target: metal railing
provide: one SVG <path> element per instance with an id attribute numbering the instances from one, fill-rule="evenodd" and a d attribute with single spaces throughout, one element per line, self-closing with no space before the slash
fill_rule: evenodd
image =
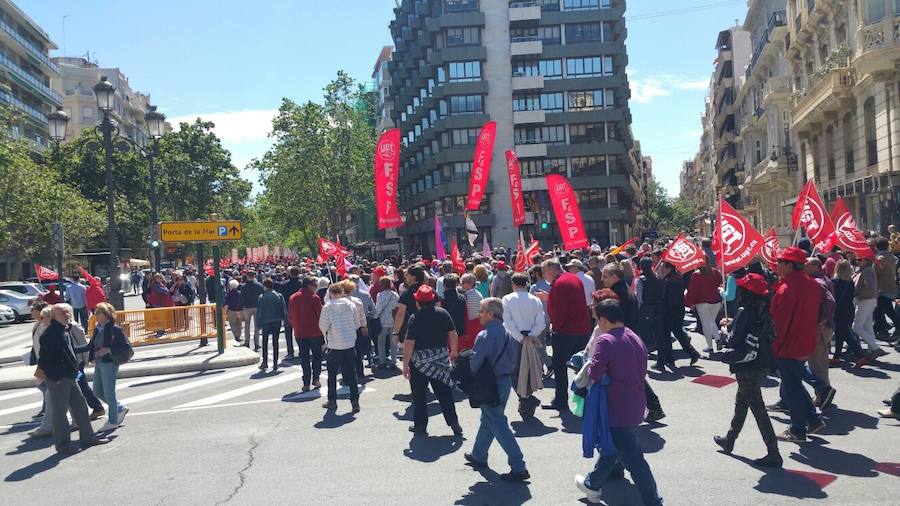
<path id="1" fill-rule="evenodd" d="M 215 304 L 206 304 L 204 305 L 176 306 L 175 307 L 120 311 L 116 311 L 116 324 L 123 328 L 125 334 L 133 346 L 140 346 L 154 344 L 211 338 L 216 338 Z M 92 315 L 88 325 L 88 332 L 90 336 L 95 326 L 95 320 Z"/>
<path id="2" fill-rule="evenodd" d="M 510 0 L 509 5 L 510 8 L 531 7 L 540 6 L 540 2 L 537 0 Z"/>
<path id="3" fill-rule="evenodd" d="M 34 57 L 46 65 L 58 74 L 60 71 L 59 66 L 51 61 L 48 55 L 43 52 L 43 50 L 37 47 L 32 43 L 26 39 L 20 34 L 9 24 L 0 18 L 0 28 L 14 39 L 30 53 Z"/>
<path id="4" fill-rule="evenodd" d="M 7 103 L 29 115 L 43 125 L 46 125 L 48 121 L 46 115 L 36 108 L 27 104 L 6 91 L 0 90 L 0 101 Z"/>
<path id="5" fill-rule="evenodd" d="M 55 105 L 60 106 L 63 98 L 40 80 L 27 72 L 9 57 L 0 52 L 0 65 L 9 69 L 12 74 L 30 84 L 47 97 L 55 101 Z"/>
<path id="6" fill-rule="evenodd" d="M 539 36 L 536 35 L 532 36 L 510 36 L 510 43 L 525 42 L 533 42 L 543 40 Z"/>

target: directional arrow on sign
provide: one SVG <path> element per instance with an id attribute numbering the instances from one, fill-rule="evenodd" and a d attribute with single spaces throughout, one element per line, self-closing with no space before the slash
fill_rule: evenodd
<path id="1" fill-rule="evenodd" d="M 230 231 L 232 235 L 236 235 L 239 233 L 239 229 L 235 226 L 232 226 L 230 230 Z"/>

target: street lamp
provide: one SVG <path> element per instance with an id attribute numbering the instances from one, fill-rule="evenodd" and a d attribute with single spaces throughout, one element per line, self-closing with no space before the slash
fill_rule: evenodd
<path id="1" fill-rule="evenodd" d="M 166 116 L 158 111 L 156 106 L 150 105 L 148 111 L 145 116 L 149 134 L 153 141 L 148 154 L 148 159 L 151 187 L 151 247 L 153 252 L 154 262 L 154 268 L 159 271 L 160 261 L 160 247 L 158 235 L 158 216 L 157 197 L 156 174 L 154 163 L 154 156 L 158 154 L 158 141 L 164 134 Z"/>
<path id="2" fill-rule="evenodd" d="M 113 109 L 115 97 L 115 88 L 108 80 L 106 76 L 101 76 L 100 81 L 92 87 L 96 97 L 98 107 L 103 116 L 101 126 L 105 156 L 105 175 L 107 190 L 107 215 L 109 242 L 109 255 L 108 272 L 110 287 L 108 297 L 111 304 L 118 310 L 124 310 L 124 295 L 121 290 L 121 281 L 118 257 L 117 230 L 115 219 L 114 194 L 114 185 L 112 169 L 112 132 L 113 126 L 109 116 L 109 112 Z"/>
<path id="3" fill-rule="evenodd" d="M 58 160 L 59 148 L 59 144 L 66 138 L 67 125 L 70 119 L 68 114 L 62 110 L 56 110 L 47 116 L 49 127 L 49 133 L 50 137 L 54 142 L 54 154 Z M 63 266 L 62 235 L 62 227 L 61 222 L 58 225 L 60 230 L 59 234 L 60 240 L 56 253 L 56 263 L 59 280 L 58 291 L 63 299 L 65 295 L 63 280 Z"/>

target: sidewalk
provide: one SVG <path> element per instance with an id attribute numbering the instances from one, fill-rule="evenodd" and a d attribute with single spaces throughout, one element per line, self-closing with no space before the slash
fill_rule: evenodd
<path id="1" fill-rule="evenodd" d="M 259 354 L 245 347 L 235 346 L 227 347 L 223 354 L 218 354 L 214 339 L 207 347 L 198 347 L 199 341 L 167 345 L 152 345 L 135 348 L 135 354 L 132 360 L 121 367 L 118 374 L 119 378 L 137 377 L 240 367 L 257 363 L 259 359 Z M 35 386 L 34 367 L 19 363 L 0 366 L 0 391 Z M 93 367 L 88 367 L 85 372 L 90 380 L 93 376 Z"/>

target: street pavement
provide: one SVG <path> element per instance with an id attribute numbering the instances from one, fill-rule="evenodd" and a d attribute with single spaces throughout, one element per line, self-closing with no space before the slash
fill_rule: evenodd
<path id="1" fill-rule="evenodd" d="M 411 421 L 411 405 L 396 396 L 410 391 L 401 376 L 383 374 L 366 384 L 361 397 L 362 413 L 352 415 L 344 386 L 336 414 L 321 409 L 323 392 L 300 393 L 300 366 L 286 364 L 277 374 L 260 372 L 253 366 L 218 371 L 123 379 L 118 382 L 118 398 L 131 409 L 112 443 L 64 459 L 56 455 L 49 439 L 29 439 L 26 433 L 37 425 L 30 419 L 40 407 L 40 394 L 33 388 L 0 392 L 0 492 L 8 504 L 124 503 L 133 504 L 313 504 L 434 505 L 577 504 L 586 502 L 573 483 L 574 474 L 588 472 L 594 462 L 581 456 L 580 419 L 538 409 L 536 420 L 520 423 L 513 401 L 506 410 L 532 476 L 528 484 L 506 484 L 497 475 L 508 470 L 505 456 L 495 443 L 490 454 L 490 470 L 478 472 L 464 465 L 463 452 L 471 450 L 480 415 L 463 400 L 456 404 L 466 439 L 456 439 L 442 420 L 436 400 L 430 399 L 429 437 L 414 437 L 406 430 Z M 897 504 L 896 492 L 900 477 L 900 422 L 878 418 L 876 412 L 897 386 L 900 375 L 900 353 L 892 352 L 872 368 L 832 368 L 832 382 L 838 392 L 833 406 L 824 412 L 828 427 L 804 445 L 780 443 L 786 470 L 764 471 L 748 464 L 765 450 L 751 415 L 731 457 L 718 452 L 711 436 L 727 431 L 737 385 L 708 386 L 728 374 L 726 365 L 705 359 L 692 368 L 681 355 L 681 375 L 650 373 L 651 384 L 660 396 L 667 418 L 640 428 L 641 442 L 665 502 L 670 505 L 756 505 L 808 503 L 870 505 Z M 604 501 L 611 505 L 639 504 L 639 497 L 630 480 L 615 480 L 604 487 Z M 764 396 L 768 404 L 777 399 L 777 379 L 765 383 Z M 788 417 L 772 413 L 776 432 L 784 429 Z M 553 393 L 546 388 L 537 394 L 546 403 Z M 694 346 L 702 346 L 702 337 L 693 333 Z"/>

